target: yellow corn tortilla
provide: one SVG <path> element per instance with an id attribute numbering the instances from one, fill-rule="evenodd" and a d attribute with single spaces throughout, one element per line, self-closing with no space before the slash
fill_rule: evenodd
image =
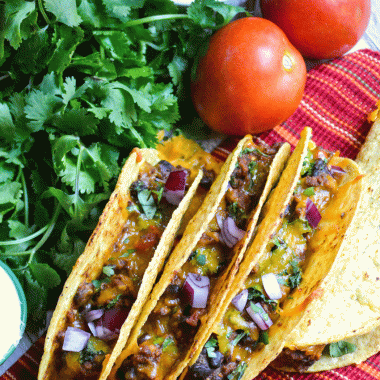
<path id="1" fill-rule="evenodd" d="M 379 328 L 375 328 L 380 325 L 380 215 L 379 211 L 380 193 L 380 114 L 374 124 L 358 156 L 356 161 L 365 174 L 363 180 L 363 189 L 355 218 L 349 228 L 337 259 L 329 275 L 321 286 L 325 289 L 322 297 L 313 301 L 310 305 L 301 322 L 288 338 L 285 346 L 291 349 L 301 349 L 309 346 L 340 341 L 355 341 L 359 346 L 357 352 L 337 358 L 331 358 L 325 355 L 307 370 L 312 372 L 334 368 L 362 361 L 380 350 Z"/>
<path id="2" fill-rule="evenodd" d="M 300 285 L 292 295 L 291 299 L 284 301 L 283 314 L 269 330 L 269 344 L 263 345 L 253 352 L 247 363 L 247 367 L 241 379 L 250 380 L 259 374 L 281 351 L 288 336 L 303 316 L 306 306 L 312 297 L 320 292 L 320 283 L 330 270 L 339 250 L 345 233 L 354 216 L 361 189 L 361 180 L 356 180 L 360 174 L 359 168 L 353 161 L 343 158 L 336 158 L 349 174 L 347 180 L 340 185 L 339 197 L 334 197 L 322 215 L 322 219 L 309 245 L 309 259 Z M 213 332 L 217 333 L 218 326 L 233 298 L 243 289 L 245 280 L 267 250 L 267 245 L 276 232 L 282 221 L 282 215 L 291 198 L 298 181 L 311 137 L 311 128 L 305 128 L 301 134 L 301 138 L 294 151 L 282 175 L 278 184 L 263 210 L 265 214 L 239 268 L 238 272 L 227 295 L 214 309 L 219 311 L 205 324 L 203 333 L 198 346 L 189 362 L 190 366 L 194 364 L 208 338 Z M 182 374 L 181 379 L 185 377 L 186 371 Z"/>
<path id="3" fill-rule="evenodd" d="M 197 213 L 187 225 L 183 236 L 174 249 L 160 279 L 153 289 L 149 299 L 142 309 L 141 315 L 134 327 L 126 346 L 120 355 L 116 355 L 110 361 L 116 361 L 109 378 L 113 379 L 118 369 L 126 358 L 137 351 L 138 347 L 137 341 L 141 330 L 162 295 L 174 277 L 176 270 L 185 264 L 208 225 L 214 217 L 227 189 L 231 175 L 236 165 L 239 156 L 245 145 L 253 137 L 249 135 L 240 141 L 235 149 L 228 157 L 222 169 L 220 174 L 214 182 L 205 200 Z M 218 280 L 221 288 L 214 286 L 215 291 L 209 295 L 209 305 L 224 297 L 226 293 L 226 279 L 232 279 L 238 269 L 239 263 L 243 256 L 249 240 L 254 229 L 262 206 L 272 187 L 277 181 L 290 152 L 290 145 L 285 143 L 278 151 L 271 165 L 265 188 L 256 208 L 250 216 L 249 226 L 245 236 L 234 248 L 234 256 L 228 268 Z M 165 380 L 177 379 L 191 358 L 185 353 L 184 359 L 179 364 L 175 366 Z M 208 313 L 201 320 L 201 326 L 205 325 Z M 207 312 L 212 315 L 215 311 L 214 307 Z"/>
<path id="4" fill-rule="evenodd" d="M 114 244 L 120 235 L 129 213 L 126 207 L 130 198 L 129 187 L 138 178 L 139 170 L 145 161 L 155 166 L 161 159 L 166 159 L 165 155 L 154 149 L 138 149 L 133 151 L 124 165 L 115 188 L 100 218 L 98 223 L 87 244 L 84 252 L 78 259 L 64 286 L 49 326 L 44 348 L 44 352 L 39 369 L 38 380 L 56 379 L 55 357 L 59 352 L 58 336 L 61 332 L 66 330 L 66 316 L 71 307 L 76 292 L 81 283 L 88 280 L 97 278 L 102 271 L 103 266 L 110 254 Z M 123 347 L 128 337 L 132 327 L 140 312 L 165 261 L 183 217 L 196 191 L 203 174 L 200 170 L 179 206 L 175 210 L 161 238 L 154 255 L 144 275 L 138 295 L 126 320 L 122 326 L 118 340 L 114 348 L 117 352 L 119 346 Z M 110 365 L 105 358 L 106 369 Z M 105 379 L 106 375 L 102 374 L 99 379 Z"/>

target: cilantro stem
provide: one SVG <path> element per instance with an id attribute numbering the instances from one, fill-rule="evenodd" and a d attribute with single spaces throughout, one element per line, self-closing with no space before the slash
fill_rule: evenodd
<path id="1" fill-rule="evenodd" d="M 43 0 L 38 0 L 38 4 L 40 11 L 42 15 L 45 20 L 45 21 L 49 26 L 51 23 L 51 22 L 46 13 L 43 6 L 42 1 Z"/>
<path id="2" fill-rule="evenodd" d="M 75 188 L 74 199 L 75 197 L 74 208 L 74 215 L 76 219 L 77 217 L 77 216 L 78 206 L 77 208 L 79 193 L 79 184 L 80 174 L 80 170 L 82 163 L 82 156 L 84 149 L 81 143 L 80 145 L 80 150 L 78 156 L 77 164 L 76 169 Z"/>
<path id="3" fill-rule="evenodd" d="M 171 19 L 190 19 L 189 15 L 183 14 L 165 14 L 167 15 L 162 15 L 150 16 L 139 19 L 129 21 L 124 24 L 123 27 L 129 27 L 151 22 L 164 20 Z"/>
<path id="4" fill-rule="evenodd" d="M 48 229 L 48 225 L 46 225 L 39 230 L 34 233 L 23 238 L 18 239 L 14 240 L 4 241 L 0 241 L 0 246 L 11 245 L 15 245 L 19 244 L 32 240 L 37 237 L 43 233 Z"/>
<path id="5" fill-rule="evenodd" d="M 29 225 L 29 207 L 28 194 L 25 177 L 23 171 L 21 167 L 20 167 L 22 186 L 23 184 L 24 203 L 24 219 L 25 225 L 28 229 Z"/>

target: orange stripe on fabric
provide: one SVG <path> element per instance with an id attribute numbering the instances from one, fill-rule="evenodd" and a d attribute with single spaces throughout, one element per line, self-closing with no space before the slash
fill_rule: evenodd
<path id="1" fill-rule="evenodd" d="M 368 97 L 369 97 L 375 101 L 379 99 L 370 91 L 364 86 L 353 76 L 344 71 L 344 69 L 338 66 L 333 66 L 333 63 L 329 65 L 329 69 L 338 73 L 346 78 L 352 82 L 353 81 L 354 81 L 356 86 L 361 89 L 362 92 L 366 93 Z"/>
<path id="2" fill-rule="evenodd" d="M 289 143 L 294 146 L 296 145 L 298 141 L 297 137 L 292 134 L 285 128 L 281 125 L 277 126 L 274 129 L 279 135 Z"/>
<path id="3" fill-rule="evenodd" d="M 340 92 L 337 87 L 335 87 L 333 82 L 332 81 L 328 81 L 322 78 L 318 72 L 314 73 L 315 72 L 307 74 L 311 77 L 311 78 L 327 86 L 335 92 L 339 94 L 345 101 L 355 108 L 355 110 L 359 111 L 358 114 L 360 114 L 363 112 L 362 110 L 357 103 L 352 101 L 350 97 L 346 96 L 345 92 Z"/>
<path id="4" fill-rule="evenodd" d="M 305 110 L 311 118 L 312 118 L 323 127 L 334 133 L 335 133 L 343 139 L 352 145 L 357 148 L 361 148 L 361 144 L 352 136 L 351 136 L 345 131 L 339 128 L 335 125 L 327 120 L 321 115 L 316 112 L 312 107 L 302 100 L 301 103 L 306 109 Z"/>
<path id="5" fill-rule="evenodd" d="M 360 131 L 359 132 L 356 126 L 350 123 L 342 121 L 342 120 L 329 111 L 319 103 L 314 100 L 310 95 L 305 94 L 304 98 L 308 99 L 309 103 L 313 103 L 313 109 L 318 109 L 322 111 L 321 114 L 325 114 L 342 126 L 345 126 L 346 128 L 355 132 L 363 138 L 364 141 L 365 137 Z M 355 135 L 350 134 L 351 137 L 352 135 L 352 139 L 358 141 L 356 142 L 360 144 L 360 142 L 353 136 Z M 360 117 L 361 116 L 362 116 L 364 112 L 362 109 Z"/>
<path id="6" fill-rule="evenodd" d="M 369 365 L 368 363 L 364 362 L 357 365 L 357 367 L 361 370 L 372 376 L 377 379 L 378 377 L 379 379 L 379 372 Z"/>

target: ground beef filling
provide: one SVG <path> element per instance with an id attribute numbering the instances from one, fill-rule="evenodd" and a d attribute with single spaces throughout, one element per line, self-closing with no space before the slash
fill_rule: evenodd
<path id="1" fill-rule="evenodd" d="M 311 346 L 304 350 L 293 350 L 288 348 L 284 348 L 278 357 L 274 360 L 273 365 L 277 368 L 291 368 L 298 372 L 305 372 L 315 361 L 319 360 L 326 345 L 322 344 L 323 345 L 317 345 Z"/>

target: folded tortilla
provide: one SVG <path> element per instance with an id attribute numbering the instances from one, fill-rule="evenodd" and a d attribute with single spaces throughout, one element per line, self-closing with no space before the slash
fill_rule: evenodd
<path id="1" fill-rule="evenodd" d="M 246 136 L 228 157 L 219 176 L 214 182 L 205 200 L 197 213 L 188 224 L 182 238 L 174 248 L 169 260 L 165 266 L 162 276 L 153 289 L 148 301 L 145 305 L 125 347 L 121 354 L 115 358 L 115 364 L 109 378 L 116 379 L 147 377 L 157 379 L 176 379 L 186 366 L 189 358 L 186 350 L 196 343 L 196 332 L 203 327 L 211 314 L 215 313 L 215 305 L 219 304 L 226 294 L 229 282 L 235 275 L 255 228 L 262 205 L 279 177 L 290 152 L 290 144 L 283 144 L 276 153 L 267 154 L 253 144 L 251 136 Z M 201 281 L 211 281 L 206 286 L 209 290 L 207 299 L 202 298 L 202 302 L 208 302 L 201 306 L 183 299 L 185 285 L 192 274 Z M 253 210 L 246 215 L 239 206 L 239 198 L 233 203 L 231 199 L 232 187 L 237 191 L 252 191 Z M 235 225 L 246 219 L 244 232 Z M 237 234 L 243 234 L 235 241 L 227 234 Z M 265 165 L 265 178 L 259 169 Z M 245 199 L 252 203 L 251 197 L 244 195 Z M 232 222 L 232 211 L 236 222 Z M 224 260 L 220 260 L 223 250 Z M 240 209 L 239 217 L 235 214 Z M 233 226 L 225 226 L 231 222 Z"/>
<path id="2" fill-rule="evenodd" d="M 117 351 L 124 346 L 147 298 L 166 260 L 182 221 L 190 218 L 203 200 L 207 190 L 198 185 L 205 179 L 204 172 L 213 171 L 217 174 L 222 166 L 209 153 L 203 152 L 196 143 L 179 136 L 158 146 L 159 150 L 149 149 L 134 149 L 124 165 L 115 188 L 86 246 L 84 253 L 80 256 L 64 286 L 48 329 L 43 355 L 39 370 L 38 379 L 77 378 L 86 378 L 85 374 L 80 372 L 82 367 L 97 360 L 97 366 L 88 377 L 105 379 L 111 353 L 112 349 Z M 144 172 L 141 184 L 163 160 L 171 161 L 175 165 L 181 165 L 176 168 L 168 164 L 166 168 L 170 172 L 187 168 L 189 187 L 182 199 L 172 205 L 164 202 L 162 208 L 169 207 L 173 215 L 167 215 L 168 222 L 163 232 L 157 232 L 152 221 L 158 213 L 148 216 L 152 207 L 156 207 L 152 193 L 136 182 Z M 109 310 L 113 310 L 124 297 L 123 292 L 135 279 L 140 282 L 137 293 L 133 295 L 133 300 L 128 312 L 122 316 L 120 331 L 115 328 L 115 335 L 106 330 L 99 315 L 105 315 Z M 132 279 L 122 274 L 118 277 L 113 275 L 116 270 L 114 263 L 121 258 L 139 254 L 134 261 L 139 266 L 139 259 L 146 270 Z M 75 328 L 73 341 L 78 339 L 78 331 L 84 330 L 87 336 L 91 334 L 85 349 L 71 349 L 63 351 L 63 345 L 69 329 Z M 85 309 L 78 305 L 78 299 L 84 298 L 88 304 L 92 297 L 104 298 L 102 307 L 97 310 Z M 135 230 L 140 230 L 152 227 L 152 233 L 147 232 L 143 237 L 136 236 Z M 138 204 L 132 202 L 131 187 L 135 183 L 134 191 L 138 193 Z M 135 249 L 127 249 L 130 239 L 137 239 Z M 161 193 L 157 195 L 157 199 L 163 199 L 163 184 L 160 184 Z M 106 343 L 102 345 L 102 341 L 112 340 L 111 351 Z M 116 286 L 107 288 L 109 282 L 115 281 Z M 144 256 L 152 253 L 150 261 Z M 111 321 L 117 316 L 108 314 Z M 161 228 L 158 217 L 157 228 Z M 131 236 L 128 231 L 132 231 L 135 235 Z M 88 312 L 93 313 L 90 320 Z M 117 293 L 111 294 L 116 289 Z"/>
<path id="3" fill-rule="evenodd" d="M 254 378 L 281 352 L 287 338 L 302 318 L 308 305 L 312 299 L 320 296 L 322 291 L 320 285 L 330 270 L 337 255 L 345 234 L 354 216 L 361 191 L 360 171 L 357 165 L 351 160 L 334 155 L 328 159 L 329 168 L 333 167 L 339 172 L 338 166 L 345 176 L 337 181 L 337 188 L 321 213 L 321 220 L 309 231 L 305 220 L 299 219 L 305 226 L 304 235 L 310 234 L 310 238 L 306 237 L 307 244 L 302 271 L 296 272 L 297 265 L 292 263 L 293 275 L 289 278 L 290 256 L 283 258 L 272 252 L 287 252 L 284 246 L 296 250 L 297 244 L 305 244 L 305 239 L 293 237 L 292 233 L 279 235 L 279 231 L 285 231 L 291 223 L 284 220 L 285 214 L 291 214 L 293 193 L 297 195 L 297 206 L 301 207 L 305 197 L 307 203 L 309 198 L 318 203 L 318 197 L 323 197 L 323 189 L 315 197 L 311 187 L 303 190 L 300 180 L 303 173 L 310 162 L 309 147 L 314 148 L 314 144 L 310 141 L 311 129 L 306 127 L 277 185 L 263 210 L 257 230 L 234 279 L 226 295 L 215 307 L 216 312 L 211 315 L 196 338 L 197 344 L 188 352 L 190 367 L 183 372 L 181 379 L 216 378 L 236 378 L 247 380 Z M 270 296 L 261 276 L 268 273 L 276 276 L 278 283 L 284 285 L 284 275 L 287 280 L 286 286 L 293 289 L 289 296 L 281 289 L 283 295 L 276 306 L 272 304 L 279 296 Z M 317 159 L 323 171 L 325 157 L 321 151 L 322 156 Z M 237 311 L 239 303 L 238 299 L 242 299 L 248 297 L 241 309 Z M 296 285 L 290 284 L 302 273 L 302 281 Z M 319 178 L 314 179 L 311 175 L 309 182 L 318 187 Z M 280 308 L 273 322 L 269 316 L 276 313 L 275 306 Z M 317 213 L 313 212 L 306 220 L 311 223 Z M 287 268 L 278 274 L 278 268 L 282 268 L 286 262 Z M 304 193 L 299 193 L 299 186 Z"/>
<path id="4" fill-rule="evenodd" d="M 312 372 L 330 369 L 362 361 L 380 350 L 380 344 L 378 327 L 380 323 L 380 215 L 379 211 L 380 197 L 380 115 L 374 123 L 356 160 L 357 164 L 365 174 L 362 180 L 363 189 L 360 199 L 356 215 L 346 234 L 345 238 L 333 267 L 328 276 L 321 285 L 324 290 L 322 297 L 314 300 L 309 306 L 301 322 L 288 338 L 285 346 L 289 354 L 298 351 L 298 360 L 288 360 L 284 363 L 273 363 L 276 367 L 291 371 L 301 371 Z M 354 351 L 338 357 L 331 357 L 325 345 L 340 342 L 351 342 L 357 346 Z"/>

